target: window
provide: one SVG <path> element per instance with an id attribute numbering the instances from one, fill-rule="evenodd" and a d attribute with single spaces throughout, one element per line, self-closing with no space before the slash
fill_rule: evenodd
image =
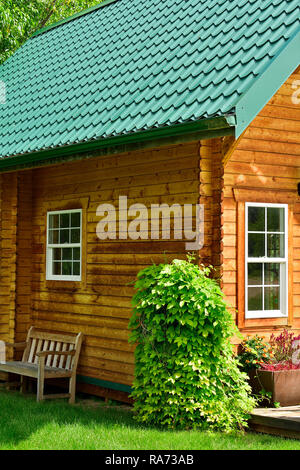
<path id="1" fill-rule="evenodd" d="M 287 281 L 288 267 L 288 247 L 287 232 L 288 206 L 285 204 L 276 204 L 246 203 L 246 223 L 245 238 L 246 244 L 245 248 L 246 260 L 245 266 L 246 268 L 245 277 L 246 283 L 245 302 L 246 318 L 262 318 L 287 316 L 288 312 L 288 297 L 287 293 L 288 285 Z"/>
<path id="2" fill-rule="evenodd" d="M 82 222 L 82 210 L 71 210 L 69 211 L 62 211 L 48 212 L 47 217 L 47 254 L 46 279 L 51 280 L 81 281 L 81 242 L 82 236 L 81 232 Z"/>

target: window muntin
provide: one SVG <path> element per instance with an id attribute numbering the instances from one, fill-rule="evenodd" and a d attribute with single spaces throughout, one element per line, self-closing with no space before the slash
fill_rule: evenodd
<path id="1" fill-rule="evenodd" d="M 247 203 L 246 206 L 246 272 L 245 274 L 246 284 L 245 288 L 246 318 L 280 317 L 287 315 L 287 251 L 288 247 L 287 238 L 287 205 L 283 204 L 271 204 Z"/>
<path id="2" fill-rule="evenodd" d="M 58 211 L 48 212 L 47 217 L 47 279 L 52 280 L 81 281 L 81 261 L 82 217 L 82 210 L 71 210 L 69 211 Z"/>

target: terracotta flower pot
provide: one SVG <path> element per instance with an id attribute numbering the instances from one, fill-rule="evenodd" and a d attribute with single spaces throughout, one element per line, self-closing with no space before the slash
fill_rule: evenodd
<path id="1" fill-rule="evenodd" d="M 281 407 L 287 406 L 300 405 L 300 369 L 275 371 L 270 371 L 258 369 L 249 371 L 249 383 L 251 386 L 254 394 L 258 394 L 263 389 L 267 392 L 271 392 L 272 396 L 272 403 L 279 402 Z"/>

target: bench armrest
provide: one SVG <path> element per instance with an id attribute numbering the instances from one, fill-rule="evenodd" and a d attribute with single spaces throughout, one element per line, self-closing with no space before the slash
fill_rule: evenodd
<path id="1" fill-rule="evenodd" d="M 44 350 L 46 351 L 41 351 L 36 353 L 36 356 L 41 357 L 45 357 L 49 355 L 60 356 L 70 356 L 68 355 L 74 356 L 75 354 L 75 350 L 66 351 L 62 351 Z"/>
<path id="2" fill-rule="evenodd" d="M 17 349 L 18 348 L 25 348 L 27 346 L 27 342 L 23 342 L 15 343 L 4 342 L 5 346 L 12 347 Z"/>

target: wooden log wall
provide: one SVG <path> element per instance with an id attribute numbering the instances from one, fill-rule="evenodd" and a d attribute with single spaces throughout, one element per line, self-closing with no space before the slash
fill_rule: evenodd
<path id="1" fill-rule="evenodd" d="M 18 174 L 9 174 L 5 179 L 1 177 L 0 186 L 1 218 L 0 227 L 1 231 L 0 244 L 0 251 L 1 255 L 0 262 L 0 306 L 1 310 L 0 319 L 0 339 L 4 341 L 14 342 L 16 333 L 16 299 L 17 255 L 17 222 L 18 200 L 17 186 L 18 186 Z M 13 359 L 13 352 L 10 348 L 6 353 L 6 359 Z M 8 375 L 1 372 L 0 378 L 6 380 Z"/>
<path id="2" fill-rule="evenodd" d="M 223 188 L 224 184 L 223 177 L 223 167 L 222 160 L 224 153 L 224 139 L 209 139 L 201 142 L 200 153 L 200 166 L 201 170 L 200 177 L 200 203 L 204 205 L 204 214 L 205 228 L 204 245 L 203 250 L 200 250 L 200 257 L 199 262 L 207 265 L 211 265 L 215 268 L 212 274 L 216 279 L 220 280 L 222 276 L 222 251 L 220 243 L 223 223 L 221 211 L 221 203 L 223 196 Z M 229 142 L 232 142 L 232 137 Z"/>
<path id="3" fill-rule="evenodd" d="M 205 208 L 205 226 L 204 247 L 200 250 L 199 263 L 211 264 L 214 260 L 220 275 L 220 210 L 221 180 L 220 165 L 222 150 L 218 140 L 214 139 L 181 145 L 89 159 L 77 162 L 1 175 L 0 181 L 2 185 L 1 200 L 1 285 L 1 339 L 12 341 L 21 341 L 25 339 L 29 326 L 33 325 L 49 330 L 68 332 L 84 332 L 85 338 L 78 373 L 84 376 L 130 386 L 133 378 L 134 363 L 133 346 L 128 344 L 128 321 L 131 314 L 131 299 L 134 289 L 127 284 L 135 279 L 137 272 L 150 264 L 186 257 L 185 241 L 175 240 L 115 240 L 100 241 L 95 234 L 99 217 L 95 214 L 100 203 L 109 203 L 118 206 L 118 196 L 128 196 L 128 207 L 133 203 L 144 203 L 149 209 L 151 204 L 192 204 L 203 203 Z M 46 221 L 47 211 L 68 209 L 83 208 L 83 282 L 47 281 L 45 276 L 46 256 Z M 96 388 L 92 383 L 85 385 L 85 390 L 95 392 Z M 113 396 L 110 392 L 103 389 L 104 396 Z"/>
<path id="4" fill-rule="evenodd" d="M 17 174 L 10 174 L 5 179 L 1 178 L 1 241 L 0 239 L 1 251 L 0 278 L 0 304 L 1 308 L 0 323 L 0 329 L 1 339 L 8 341 L 14 341 L 15 337 L 15 321 L 16 299 L 16 244 L 17 222 L 17 182 L 18 178 Z"/>
<path id="5" fill-rule="evenodd" d="M 261 111 L 237 142 L 229 158 L 224 163 L 224 196 L 222 204 L 223 222 L 223 236 L 221 241 L 223 248 L 223 289 L 231 306 L 235 309 L 239 309 L 237 322 L 241 330 L 246 333 L 263 333 L 267 335 L 276 329 L 291 327 L 296 331 L 300 331 L 300 199 L 297 193 L 297 186 L 300 181 L 300 104 L 293 103 L 292 96 L 295 91 L 295 81 L 300 79 L 300 68 L 298 68 Z M 289 317 L 277 319 L 258 319 L 244 320 L 243 292 L 244 288 L 242 272 L 244 268 L 243 257 L 244 233 L 243 235 L 244 218 L 243 207 L 246 199 L 250 202 L 288 202 L 292 219 L 290 223 L 289 234 L 290 272 L 289 277 Z"/>
<path id="6" fill-rule="evenodd" d="M 200 142 L 188 144 L 96 158 L 34 170 L 32 174 L 33 201 L 32 208 L 33 237 L 32 244 L 31 322 L 38 327 L 56 331 L 75 332 L 81 331 L 86 335 L 77 372 L 81 375 L 126 385 L 132 385 L 134 366 L 133 346 L 128 344 L 128 321 L 131 315 L 131 300 L 134 290 L 128 283 L 134 280 L 138 271 L 151 264 L 186 257 L 185 241 L 172 240 L 98 240 L 95 229 L 100 219 L 96 214 L 98 204 L 108 203 L 118 207 L 118 196 L 128 196 L 128 206 L 134 203 L 141 203 L 146 205 L 166 203 L 195 204 L 199 202 L 199 174 Z M 48 210 L 59 210 L 82 207 L 84 215 L 83 244 L 85 262 L 82 282 L 45 281 L 45 270 L 46 214 Z M 211 233 L 209 234 L 201 255 L 207 260 L 210 256 Z M 208 156 L 211 147 L 204 147 Z"/>
<path id="7" fill-rule="evenodd" d="M 16 296 L 15 335 L 15 341 L 20 342 L 24 340 L 31 325 L 31 304 L 32 260 L 32 171 L 27 171 L 18 173 L 18 205 L 17 232 L 16 237 L 17 243 L 16 252 L 17 250 L 16 267 L 17 272 L 16 283 Z"/>

